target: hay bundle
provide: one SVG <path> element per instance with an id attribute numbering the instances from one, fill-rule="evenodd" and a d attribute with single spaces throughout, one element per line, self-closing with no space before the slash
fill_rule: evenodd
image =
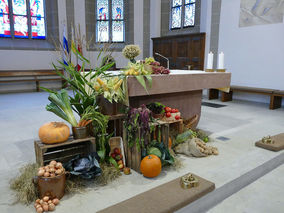
<path id="1" fill-rule="evenodd" d="M 19 202 L 27 205 L 35 201 L 38 197 L 38 191 L 33 182 L 33 176 L 34 178 L 37 174 L 37 169 L 40 167 L 35 163 L 31 164 L 28 164 L 24 166 L 20 169 L 20 175 L 17 177 L 11 180 L 10 184 L 10 188 L 16 191 L 16 202 Z"/>
<path id="2" fill-rule="evenodd" d="M 10 188 L 16 191 L 16 202 L 19 202 L 23 204 L 28 205 L 33 202 L 39 197 L 39 193 L 37 187 L 33 184 L 33 179 L 37 174 L 39 166 L 35 163 L 31 164 L 24 165 L 20 170 L 20 174 L 18 177 L 14 178 L 10 181 Z M 106 185 L 120 176 L 121 176 L 121 172 L 113 166 L 105 164 L 101 165 L 102 172 L 101 176 L 100 176 L 94 180 L 84 180 L 78 177 L 70 176 L 66 181 L 65 193 L 68 194 L 83 193 L 88 186 Z"/>

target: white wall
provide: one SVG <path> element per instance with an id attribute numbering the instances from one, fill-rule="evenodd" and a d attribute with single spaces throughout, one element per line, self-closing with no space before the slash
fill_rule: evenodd
<path id="1" fill-rule="evenodd" d="M 160 37 L 161 27 L 161 0 L 157 0 L 153 1 L 154 0 L 150 1 L 150 56 L 153 56 L 153 42 L 151 38 L 158 37 Z"/>
<path id="2" fill-rule="evenodd" d="M 219 43 L 219 51 L 223 51 L 225 54 L 225 65 L 228 71 L 232 73 L 232 84 L 256 87 L 279 89 L 284 90 L 284 23 L 276 24 L 260 25 L 256 26 L 239 28 L 240 0 L 223 0 L 222 2 L 220 22 Z"/>

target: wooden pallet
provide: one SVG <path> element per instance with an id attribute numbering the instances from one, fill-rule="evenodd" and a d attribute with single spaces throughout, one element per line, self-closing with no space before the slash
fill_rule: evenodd
<path id="1" fill-rule="evenodd" d="M 73 138 L 69 138 L 66 142 L 62 143 L 54 144 L 44 144 L 39 140 L 34 141 L 34 145 L 36 158 L 36 162 L 40 165 L 42 166 L 48 163 L 52 160 L 54 160 L 65 163 L 73 158 L 78 155 L 85 155 L 95 151 L 96 149 L 95 138 L 93 137 L 89 137 L 87 138 L 74 140 Z"/>
<path id="2" fill-rule="evenodd" d="M 180 132 L 181 130 L 182 132 L 183 122 L 181 118 L 179 121 L 166 122 L 166 121 L 159 120 L 155 123 L 151 123 L 150 125 L 155 126 L 155 130 L 150 134 L 150 132 L 144 139 L 144 140 L 148 140 L 150 142 L 155 139 L 159 141 L 164 143 L 165 147 L 168 147 L 169 139 L 169 129 L 172 128 L 178 128 Z M 140 173 L 141 152 L 141 147 L 139 150 L 137 147 L 135 143 L 132 147 L 129 147 L 127 137 L 127 133 L 125 128 L 123 128 L 123 135 L 124 151 L 126 159 L 126 165 L 135 171 Z M 138 137 L 140 142 L 141 140 L 140 130 L 139 130 L 136 137 Z M 159 139 L 158 135 L 158 131 L 162 132 L 161 133 L 161 137 Z M 172 126 L 175 125 L 177 126 Z"/>

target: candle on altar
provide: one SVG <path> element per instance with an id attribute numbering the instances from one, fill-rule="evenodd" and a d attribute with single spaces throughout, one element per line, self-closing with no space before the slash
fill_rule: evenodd
<path id="1" fill-rule="evenodd" d="M 220 54 L 219 52 L 218 61 L 218 69 L 224 69 L 224 54 L 222 51 Z"/>
<path id="2" fill-rule="evenodd" d="M 213 59 L 214 55 L 211 51 L 209 54 L 208 52 L 207 65 L 207 69 L 213 69 Z"/>

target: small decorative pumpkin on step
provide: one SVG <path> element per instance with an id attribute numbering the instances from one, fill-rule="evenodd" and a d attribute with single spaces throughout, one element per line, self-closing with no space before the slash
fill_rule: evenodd
<path id="1" fill-rule="evenodd" d="M 68 126 L 65 123 L 61 122 L 50 122 L 41 126 L 39 130 L 39 137 L 42 142 L 42 143 L 49 144 L 59 143 L 64 142 L 69 138 L 70 134 L 70 130 Z"/>
<path id="2" fill-rule="evenodd" d="M 162 167 L 162 166 L 160 158 L 155 155 L 149 155 L 145 157 L 144 157 L 142 161 L 141 160 L 140 169 L 141 173 L 146 177 L 151 178 L 158 176 L 160 174 Z"/>

